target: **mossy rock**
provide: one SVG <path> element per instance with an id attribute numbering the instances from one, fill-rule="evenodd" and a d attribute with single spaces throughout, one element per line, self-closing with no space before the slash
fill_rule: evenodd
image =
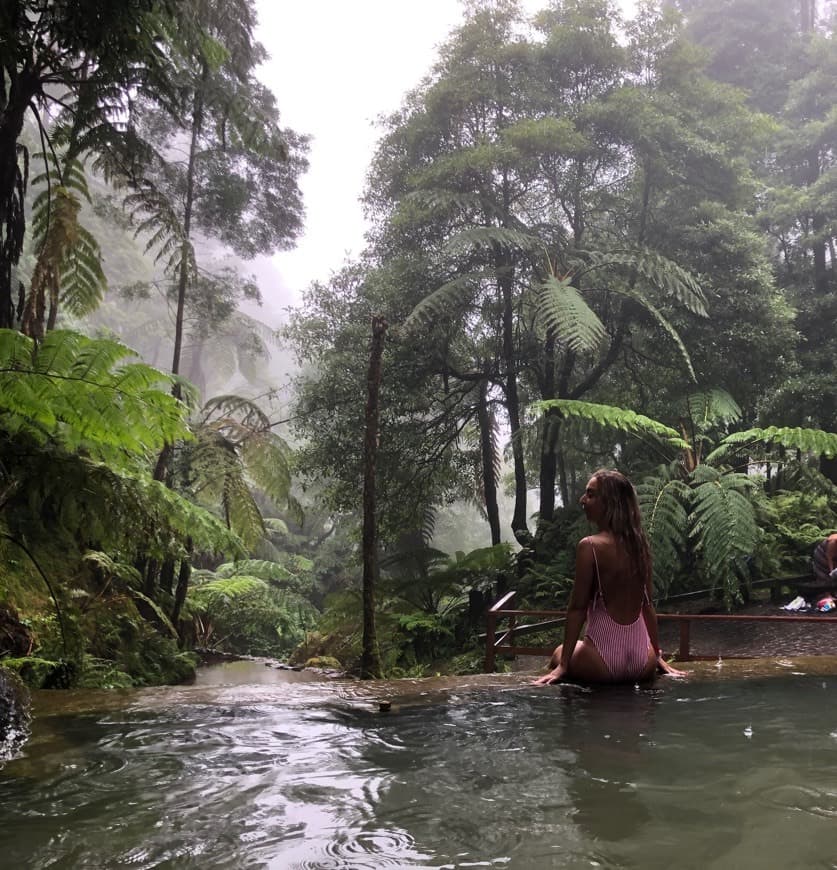
<path id="1" fill-rule="evenodd" d="M 288 660 L 290 664 L 305 664 L 314 658 L 341 661 L 351 661 L 359 655 L 358 643 L 356 638 L 342 635 L 336 632 L 326 635 L 322 635 L 317 632 L 312 632 L 307 637 L 290 655 Z"/>
<path id="2" fill-rule="evenodd" d="M 22 657 L 3 659 L 3 666 L 17 673 L 24 684 L 31 689 L 46 689 L 69 688 L 75 685 L 78 675 L 78 668 L 73 662 L 49 660 L 37 657 Z"/>
<path id="3" fill-rule="evenodd" d="M 167 682 L 174 684 L 188 683 L 194 681 L 196 676 L 199 659 L 198 655 L 192 652 L 181 652 L 174 657 L 168 664 L 168 677 Z"/>
<path id="4" fill-rule="evenodd" d="M 305 667 L 327 670 L 342 670 L 342 665 L 336 658 L 329 656 L 316 656 L 308 659 L 305 663 Z"/>

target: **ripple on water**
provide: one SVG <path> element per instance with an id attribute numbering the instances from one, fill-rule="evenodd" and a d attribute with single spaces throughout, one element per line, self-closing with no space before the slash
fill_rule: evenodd
<path id="1" fill-rule="evenodd" d="M 837 797 L 816 753 L 833 749 L 833 706 L 822 681 L 788 675 L 780 682 L 667 684 L 652 690 L 581 691 L 568 685 L 534 690 L 527 685 L 453 686 L 415 701 L 419 684 L 409 683 L 410 701 L 386 683 L 394 708 L 386 716 L 359 702 L 380 697 L 385 687 L 371 687 L 351 698 L 324 697 L 322 687 L 291 687 L 291 701 L 247 689 L 179 692 L 177 704 L 143 705 L 41 720 L 28 758 L 12 762 L 0 782 L 0 806 L 4 813 L 0 852 L 15 867 L 144 867 L 245 868 L 512 867 L 640 866 L 650 849 L 671 867 L 686 853 L 694 866 L 744 866 L 729 856 L 742 837 L 765 839 L 760 854 L 768 862 L 777 837 L 791 841 L 799 824 L 805 831 L 806 860 L 832 841 Z M 752 741 L 741 736 L 748 724 L 755 731 Z"/>

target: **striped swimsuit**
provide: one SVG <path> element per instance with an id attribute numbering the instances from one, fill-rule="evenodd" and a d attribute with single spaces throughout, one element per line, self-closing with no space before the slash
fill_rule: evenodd
<path id="1" fill-rule="evenodd" d="M 629 624 L 618 623 L 607 612 L 601 586 L 598 564 L 594 547 L 592 547 L 596 572 L 597 589 L 588 607 L 586 625 L 586 638 L 595 646 L 608 669 L 614 682 L 632 681 L 640 677 L 647 670 L 650 641 L 641 608 L 637 619 Z M 643 603 L 647 602 L 647 590 L 643 589 Z"/>

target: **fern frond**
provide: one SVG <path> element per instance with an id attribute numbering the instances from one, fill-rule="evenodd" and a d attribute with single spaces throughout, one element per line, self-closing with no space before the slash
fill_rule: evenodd
<path id="1" fill-rule="evenodd" d="M 433 291 L 414 307 L 404 324 L 407 329 L 415 327 L 418 323 L 448 314 L 452 309 L 466 305 L 472 301 L 478 291 L 480 282 L 492 277 L 491 273 L 484 272 L 462 274 L 442 285 Z"/>
<path id="2" fill-rule="evenodd" d="M 238 535 L 247 546 L 252 546 L 263 536 L 265 531 L 261 513 L 245 480 L 240 466 L 232 466 L 225 475 L 223 482 L 222 503 L 224 514 L 227 519 L 229 527 Z"/>
<path id="3" fill-rule="evenodd" d="M 216 576 L 220 578 L 229 578 L 242 575 L 258 578 L 265 581 L 284 580 L 290 579 L 293 575 L 287 568 L 277 562 L 255 559 L 243 559 L 236 562 L 221 564 L 215 571 Z"/>
<path id="4" fill-rule="evenodd" d="M 159 625 L 163 626 L 169 633 L 170 637 L 175 640 L 179 640 L 179 635 L 166 613 L 162 609 L 159 604 L 154 601 L 139 590 L 135 589 L 129 589 L 128 591 L 131 597 L 141 602 L 154 613 Z"/>
<path id="5" fill-rule="evenodd" d="M 287 501 L 291 485 L 291 473 L 290 450 L 285 442 L 278 436 L 272 433 L 251 438 L 242 444 L 242 457 L 247 468 L 248 477 L 278 506 L 284 505 Z"/>
<path id="6" fill-rule="evenodd" d="M 234 419 L 244 429 L 254 433 L 270 432 L 272 423 L 269 418 L 255 402 L 239 395 L 229 394 L 214 397 L 206 401 L 201 413 L 202 423 L 207 424 L 220 420 L 226 423 Z"/>
<path id="7" fill-rule="evenodd" d="M 649 314 L 658 325 L 669 337 L 675 345 L 687 367 L 691 379 L 696 382 L 697 378 L 693 366 L 690 355 L 684 343 L 676 329 L 657 307 L 650 302 L 645 295 L 635 290 L 624 291 L 624 295 L 633 299 Z M 616 292 L 623 292 L 616 289 Z"/>
<path id="8" fill-rule="evenodd" d="M 676 449 L 687 449 L 689 445 L 675 430 L 659 422 L 629 410 L 613 406 L 566 399 L 552 399 L 533 402 L 530 406 L 530 413 L 539 414 L 554 409 L 564 418 L 585 420 L 600 426 L 640 436 L 650 435 Z"/>
<path id="9" fill-rule="evenodd" d="M 746 451 L 755 446 L 771 447 L 776 446 L 798 450 L 813 456 L 824 456 L 830 458 L 837 456 L 837 434 L 821 430 L 796 427 L 778 427 L 773 426 L 765 428 L 755 428 L 733 433 L 722 440 L 717 449 L 706 457 L 707 462 L 716 461 L 732 453 Z"/>
<path id="10" fill-rule="evenodd" d="M 215 579 L 189 588 L 188 597 L 191 604 L 202 612 L 215 609 L 223 605 L 233 603 L 238 599 L 265 593 L 269 589 L 264 580 L 254 577 L 237 576 L 230 578 Z"/>
<path id="11" fill-rule="evenodd" d="M 720 584 L 729 605 L 738 593 L 739 582 L 735 566 L 741 559 L 754 553 L 760 537 L 760 532 L 753 503 L 748 496 L 756 484 L 744 474 L 723 473 L 704 465 L 698 467 L 693 474 L 692 502 L 690 518 L 692 539 L 695 551 L 701 557 L 703 572 L 716 586 Z"/>
<path id="12" fill-rule="evenodd" d="M 60 298 L 73 314 L 80 316 L 89 313 L 99 305 L 107 288 L 100 247 L 94 238 L 79 222 L 80 203 L 75 195 L 64 185 L 54 188 L 51 198 L 38 200 L 33 221 L 36 257 L 30 288 L 30 298 Z"/>
<path id="13" fill-rule="evenodd" d="M 734 423 L 741 419 L 742 412 L 740 407 L 728 392 L 720 388 L 714 388 L 690 394 L 687 398 L 687 408 L 690 419 L 701 429 L 705 429 L 712 425 Z"/>
<path id="14" fill-rule="evenodd" d="M 107 553 L 96 550 L 86 550 L 82 556 L 82 561 L 89 566 L 95 566 L 106 578 L 117 577 L 133 588 L 139 588 L 142 582 L 141 574 L 134 566 L 122 563 L 114 559 Z"/>
<path id="15" fill-rule="evenodd" d="M 266 530 L 283 536 L 286 536 L 290 533 L 286 522 L 280 518 L 276 517 L 266 517 L 263 519 L 264 525 Z"/>
<path id="16" fill-rule="evenodd" d="M 473 227 L 455 234 L 445 243 L 445 250 L 449 253 L 454 255 L 470 252 L 474 250 L 486 250 L 491 251 L 497 248 L 529 252 L 544 250 L 543 241 L 537 236 L 518 230 L 501 227 Z"/>
<path id="17" fill-rule="evenodd" d="M 461 191 L 454 191 L 442 188 L 428 188 L 412 191 L 402 198 L 402 202 L 411 205 L 415 205 L 427 211 L 437 215 L 441 212 L 468 212 L 481 207 L 481 200 L 478 194 Z"/>
<path id="18" fill-rule="evenodd" d="M 539 310 L 548 328 L 553 330 L 560 341 L 565 342 L 572 351 L 596 350 L 606 334 L 605 327 L 595 313 L 588 305 L 577 288 L 572 285 L 572 277 L 558 278 L 550 275 L 540 286 L 538 293 Z"/>
<path id="19" fill-rule="evenodd" d="M 5 414 L 4 427 L 13 432 L 26 431 L 42 444 L 48 437 L 70 450 L 83 449 L 92 457 L 111 460 L 121 467 L 128 461 L 161 449 L 164 443 L 190 438 L 191 434 L 185 424 L 183 406 L 168 393 L 171 381 L 163 373 L 142 363 L 121 363 L 135 355 L 129 348 L 113 340 L 88 338 L 79 334 L 61 330 L 50 331 L 37 348 L 32 340 L 15 331 L 0 329 L 0 410 Z"/>
<path id="20" fill-rule="evenodd" d="M 672 476 L 668 468 L 662 467 L 656 475 L 645 477 L 636 487 L 644 525 L 653 556 L 654 588 L 663 596 L 679 572 L 681 556 L 688 540 L 689 528 L 687 507 L 690 502 L 690 489 L 683 481 Z"/>
<path id="21" fill-rule="evenodd" d="M 579 251 L 578 254 L 590 265 L 578 275 L 606 268 L 611 269 L 615 267 L 640 276 L 659 291 L 675 299 L 693 313 L 703 317 L 708 316 L 706 308 L 706 299 L 698 281 L 693 275 L 666 257 L 648 248 L 636 248 L 623 250 L 605 251 Z"/>

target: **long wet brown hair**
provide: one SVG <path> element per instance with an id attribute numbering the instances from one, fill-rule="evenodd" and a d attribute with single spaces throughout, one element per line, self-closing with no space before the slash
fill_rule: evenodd
<path id="1" fill-rule="evenodd" d="M 620 472 L 608 469 L 599 469 L 592 476 L 598 483 L 604 511 L 603 519 L 604 525 L 625 548 L 630 558 L 634 574 L 645 584 L 650 578 L 652 571 L 652 562 L 650 548 L 642 524 L 641 515 L 636 492 L 631 482 Z"/>

